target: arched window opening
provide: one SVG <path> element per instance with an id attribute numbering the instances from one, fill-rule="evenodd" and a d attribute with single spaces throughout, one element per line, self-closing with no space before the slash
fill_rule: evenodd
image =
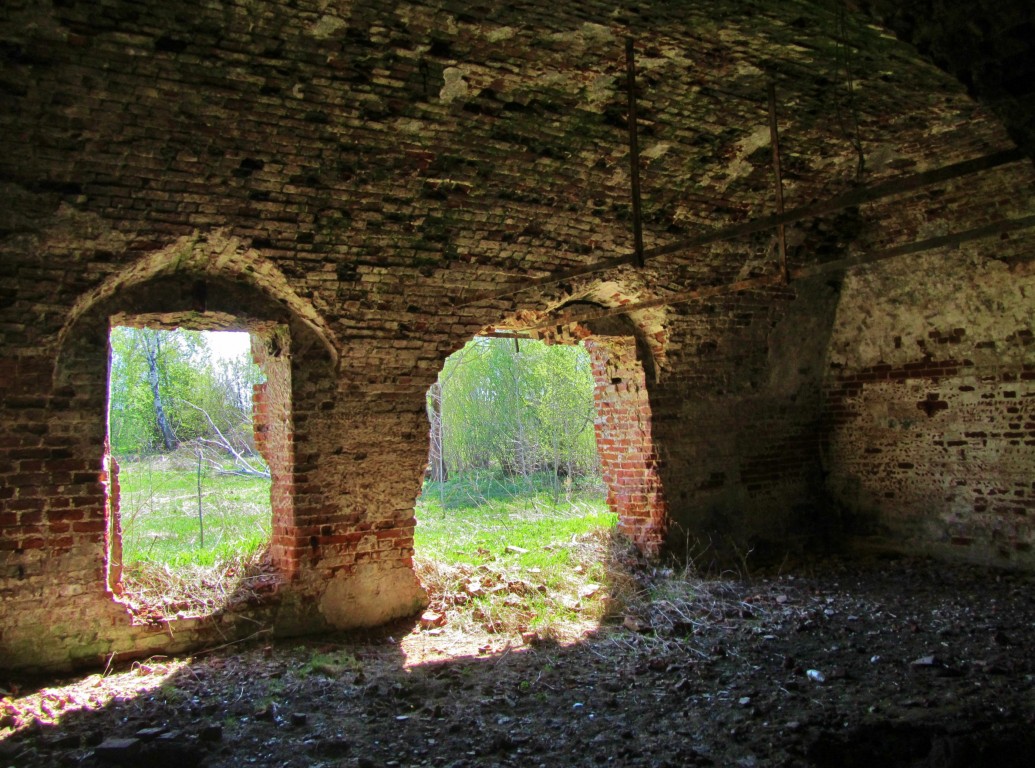
<path id="1" fill-rule="evenodd" d="M 427 407 L 431 427 L 428 471 L 417 507 L 416 558 L 418 573 L 433 596 L 432 623 L 436 608 L 465 606 L 457 622 L 474 622 L 483 630 L 561 639 L 579 635 L 589 624 L 596 625 L 608 608 L 599 585 L 605 581 L 605 561 L 617 519 L 608 507 L 596 442 L 593 370 L 588 352 L 582 346 L 548 345 L 532 339 L 477 337 L 448 358 L 428 396 Z"/>
<path id="2" fill-rule="evenodd" d="M 108 587 L 138 615 L 163 617 L 203 615 L 254 596 L 256 586 L 271 579 L 270 542 L 276 516 L 276 487 L 283 484 L 286 463 L 281 446 L 270 447 L 271 421 L 271 381 L 283 377 L 283 365 L 272 352 L 277 329 L 256 329 L 256 333 L 198 330 L 148 322 L 146 318 L 115 318 L 109 332 L 108 429 L 106 462 L 108 467 Z M 272 421 L 284 419 L 274 406 Z"/>

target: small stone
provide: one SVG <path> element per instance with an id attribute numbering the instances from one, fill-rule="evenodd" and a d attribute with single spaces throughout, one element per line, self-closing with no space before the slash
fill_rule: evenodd
<path id="1" fill-rule="evenodd" d="M 444 614 L 433 610 L 428 610 L 423 613 L 420 620 L 421 626 L 425 629 L 442 626 L 446 623 L 446 618 Z"/>
<path id="2" fill-rule="evenodd" d="M 138 730 L 135 735 L 136 737 L 145 742 L 149 742 L 155 740 L 167 731 L 167 729 L 163 727 L 146 727 Z"/>
<path id="3" fill-rule="evenodd" d="M 589 583 L 580 588 L 578 593 L 580 598 L 587 598 L 591 597 L 598 592 L 601 588 L 599 584 Z"/>
<path id="4" fill-rule="evenodd" d="M 806 672 L 806 676 L 813 682 L 821 684 L 825 682 L 826 678 L 824 674 L 820 671 L 816 669 L 808 669 Z"/>
<path id="5" fill-rule="evenodd" d="M 100 761 L 122 765 L 128 765 L 136 762 L 136 758 L 140 752 L 142 743 L 140 739 L 134 738 L 108 738 L 95 747 L 94 754 Z"/>
<path id="6" fill-rule="evenodd" d="M 307 721 L 307 714 L 302 712 L 296 712 L 291 714 L 290 718 L 290 722 L 292 726 L 299 727 L 306 725 Z"/>

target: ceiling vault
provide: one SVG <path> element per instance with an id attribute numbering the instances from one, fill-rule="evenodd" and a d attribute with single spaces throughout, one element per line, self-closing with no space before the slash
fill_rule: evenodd
<path id="1" fill-rule="evenodd" d="M 789 224 L 915 191 L 1025 160 L 1026 156 L 1022 149 L 1010 148 L 915 174 L 893 178 L 868 186 L 856 188 L 826 200 L 709 231 L 691 238 L 643 251 L 643 261 L 684 253 L 693 249 L 774 229 Z M 456 300 L 453 306 L 464 307 L 509 297 L 524 291 L 558 283 L 575 278 L 611 270 L 626 265 L 638 263 L 634 252 L 548 275 L 523 280 L 501 290 L 487 292 Z M 659 307 L 677 301 L 676 297 L 664 297 L 643 303 Z M 933 241 L 923 241 L 903 247 L 925 250 L 940 246 L 924 244 Z M 791 278 L 815 267 L 805 267 L 788 274 Z M 1003 222 L 1003 226 L 1011 226 L 1010 222 Z"/>

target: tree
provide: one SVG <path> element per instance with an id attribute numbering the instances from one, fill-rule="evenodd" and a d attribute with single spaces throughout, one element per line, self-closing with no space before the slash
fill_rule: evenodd
<path id="1" fill-rule="evenodd" d="M 251 394 L 254 384 L 261 380 L 261 373 L 247 353 L 226 361 L 214 362 L 203 332 L 180 329 L 169 331 L 141 328 L 114 327 L 110 335 L 111 351 L 109 429 L 112 451 L 117 455 L 138 454 L 172 450 L 179 444 L 194 441 L 217 447 L 244 470 L 260 472 L 248 460 L 254 453 Z"/>
<path id="2" fill-rule="evenodd" d="M 171 450 L 176 447 L 178 442 L 166 415 L 163 403 L 159 359 L 162 354 L 162 336 L 157 332 L 145 329 L 138 334 L 147 365 L 147 379 L 151 389 L 156 424 L 166 450 Z"/>
<path id="3" fill-rule="evenodd" d="M 495 468 L 508 475 L 526 475 L 544 468 L 570 475 L 593 472 L 597 464 L 593 417 L 593 381 L 587 352 L 581 347 L 548 346 L 540 342 L 477 337 L 447 360 L 436 384 L 429 392 L 429 416 L 433 430 L 430 456 L 433 479 L 443 478 L 450 472 Z"/>

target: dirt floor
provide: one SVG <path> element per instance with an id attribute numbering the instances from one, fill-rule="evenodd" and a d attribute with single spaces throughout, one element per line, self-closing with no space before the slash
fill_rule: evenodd
<path id="1" fill-rule="evenodd" d="M 653 570 L 637 573 L 641 598 L 621 608 L 611 625 L 582 627 L 573 641 L 473 633 L 409 622 L 366 636 L 334 636 L 314 640 L 247 643 L 185 659 L 154 659 L 126 668 L 67 681 L 0 681 L 0 766 L 306 766 L 771 766 L 1031 766 L 1035 759 L 1035 576 L 971 568 L 949 568 L 919 560 L 892 559 L 862 562 L 833 561 L 792 573 L 746 579 L 699 581 Z"/>

